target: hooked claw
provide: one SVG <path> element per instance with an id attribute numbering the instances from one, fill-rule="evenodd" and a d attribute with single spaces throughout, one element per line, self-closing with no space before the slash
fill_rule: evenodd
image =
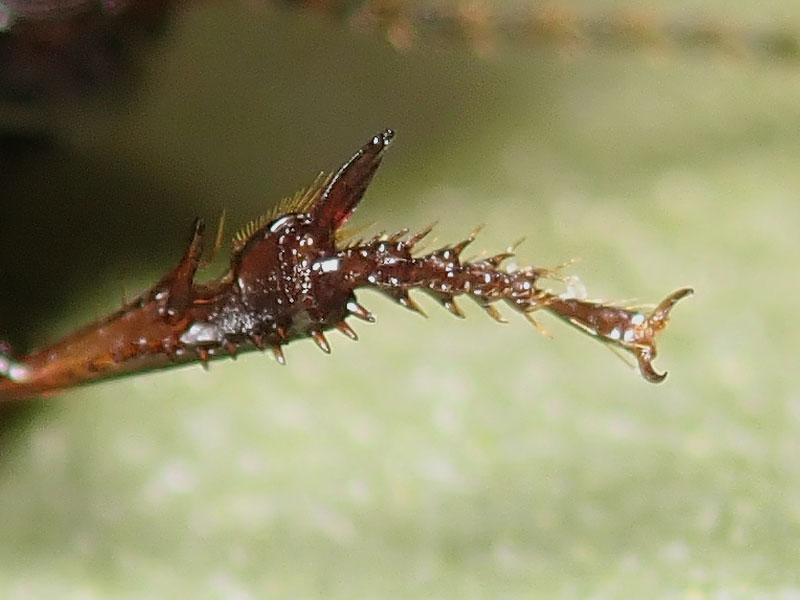
<path id="1" fill-rule="evenodd" d="M 694 291 L 692 288 L 682 288 L 667 296 L 650 314 L 647 318 L 643 330 L 648 332 L 647 338 L 638 340 L 633 349 L 642 376 L 651 383 L 660 383 L 665 379 L 668 373 L 659 373 L 652 367 L 652 361 L 657 353 L 655 346 L 655 335 L 666 326 L 669 313 L 676 303 L 685 297 L 692 295 Z"/>
<path id="2" fill-rule="evenodd" d="M 640 348 L 636 348 L 634 351 L 641 374 L 646 380 L 652 383 L 661 383 L 666 377 L 668 372 L 659 373 L 652 367 L 652 360 L 655 356 L 656 352 L 654 347 L 642 347 Z"/>

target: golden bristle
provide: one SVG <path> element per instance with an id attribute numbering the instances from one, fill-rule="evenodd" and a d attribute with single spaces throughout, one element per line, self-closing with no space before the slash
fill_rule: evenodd
<path id="1" fill-rule="evenodd" d="M 258 231 L 276 219 L 288 214 L 308 212 L 329 184 L 332 174 L 320 172 L 311 185 L 300 189 L 292 195 L 282 199 L 268 212 L 249 222 L 234 235 L 232 241 L 234 253 L 241 250 L 250 238 Z"/>

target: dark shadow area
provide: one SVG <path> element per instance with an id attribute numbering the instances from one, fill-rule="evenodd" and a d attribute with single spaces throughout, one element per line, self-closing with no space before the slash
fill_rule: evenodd
<path id="1" fill-rule="evenodd" d="M 93 156 L 77 155 L 57 142 L 42 140 L 15 141 L 15 156 L 4 158 L 6 175 L 0 185 L 0 195 L 5 199 L 0 227 L 0 251 L 3 283 L 0 287 L 0 331 L 18 352 L 29 348 L 34 341 L 32 333 L 38 323 L 54 310 L 63 315 L 65 302 L 97 284 L 103 275 L 117 271 L 121 289 L 127 275 L 137 275 L 152 269 L 166 270 L 180 257 L 192 217 L 182 218 L 192 203 L 192 190 L 183 189 L 169 180 L 104 162 Z"/>
<path id="2" fill-rule="evenodd" d="M 169 20 L 170 2 L 163 0 L 136 0 L 117 15 L 103 8 L 100 2 L 76 11 L 73 3 L 56 0 L 44 0 L 40 2 L 7 2 L 2 7 L 2 16 L 7 27 L 0 29 L 0 101 L 19 104 L 29 104 L 33 102 L 70 99 L 78 103 L 82 96 L 107 92 L 110 88 L 123 89 L 134 84 L 141 60 L 145 54 L 146 45 L 161 36 Z M 7 125 L 0 119 L 0 127 Z"/>
<path id="3" fill-rule="evenodd" d="M 62 121 L 55 115 L 61 107 L 79 108 L 93 100 L 114 98 L 113 102 L 125 102 L 139 84 L 143 58 L 164 33 L 170 18 L 168 3 L 161 0 L 136 1 L 126 12 L 113 16 L 98 4 L 83 12 L 73 12 L 60 2 L 8 3 L 2 7 L 6 28 L 0 32 L 0 339 L 21 353 L 44 341 L 36 331 L 57 306 L 62 312 L 65 298 L 92 284 L 93 274 L 115 265 L 141 263 L 169 252 L 169 245 L 159 244 L 155 238 L 172 233 L 154 213 L 143 210 L 137 199 L 150 190 L 164 198 L 182 197 L 167 185 L 152 180 L 148 175 L 107 166 L 91 157 L 78 155 L 61 136 Z M 0 404 L 0 452 L 4 457 L 17 440 L 26 435 L 44 403 L 37 401 Z M 125 244 L 132 222 L 145 229 L 138 238 L 139 245 Z"/>
<path id="4" fill-rule="evenodd" d="M 21 354 L 54 340 L 65 332 L 49 332 L 45 325 L 70 315 L 75 298 L 91 297 L 95 286 L 109 287 L 107 278 L 116 276 L 121 296 L 124 285 L 130 297 L 142 291 L 126 284 L 134 277 L 139 281 L 144 274 L 166 272 L 181 255 L 191 224 L 191 207 L 196 194 L 168 179 L 89 156 L 77 154 L 55 137 L 5 135 L 0 143 L 0 162 L 4 175 L 0 181 L 0 195 L 3 199 L 0 226 L 0 338 L 9 343 L 15 354 Z M 33 400 L 0 404 L 0 455 L 7 456 L 47 409 L 47 401 Z M 114 308 L 99 300 L 96 308 L 98 315 Z M 85 304 L 75 308 L 85 310 Z"/>
<path id="5" fill-rule="evenodd" d="M 159 181 L 124 164 L 110 164 L 106 157 L 87 156 L 74 149 L 62 133 L 70 117 L 99 101 L 92 110 L 123 110 L 140 81 L 145 61 L 155 41 L 163 37 L 170 15 L 170 3 L 162 0 L 138 0 L 117 15 L 98 4 L 76 11 L 67 3 L 46 0 L 35 4 L 11 2 L 3 7 L 6 28 L 0 32 L 0 276 L 0 339 L 6 339 L 19 352 L 29 349 L 37 324 L 77 289 L 91 284 L 94 274 L 115 265 L 139 263 L 158 258 L 164 237 L 171 232 L 160 216 L 141 209 L 141 198 L 152 193 L 165 202 L 182 196 L 166 182 Z M 136 245 L 126 243 L 132 222 L 143 229 Z"/>

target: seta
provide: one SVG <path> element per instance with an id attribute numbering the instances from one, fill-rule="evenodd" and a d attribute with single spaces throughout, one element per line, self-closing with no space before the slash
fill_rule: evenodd
<path id="1" fill-rule="evenodd" d="M 235 356 L 240 352 L 270 349 L 279 363 L 285 364 L 283 347 L 294 339 L 311 338 L 326 354 L 331 351 L 324 332 L 335 328 L 355 341 L 358 337 L 346 320 L 350 315 L 372 323 L 375 317 L 356 301 L 355 289 L 367 287 L 377 289 L 407 308 L 425 314 L 409 295 L 410 289 L 426 292 L 457 317 L 464 316 L 456 302 L 457 296 L 469 296 L 498 321 L 504 321 L 496 306 L 502 301 L 543 331 L 532 315 L 542 309 L 616 349 L 624 350 L 634 357 L 645 380 L 662 382 L 667 373 L 658 373 L 651 364 L 656 354 L 655 340 L 675 303 L 693 292 L 687 287 L 671 293 L 650 312 L 582 298 L 568 291 L 559 295 L 539 285 L 542 279 L 558 279 L 558 270 L 538 267 L 502 268 L 502 263 L 513 255 L 513 249 L 487 258 L 466 262 L 459 257 L 477 232 L 460 242 L 420 256 L 414 249 L 432 227 L 410 236 L 407 230 L 348 243 L 341 229 L 359 204 L 395 133 L 389 129 L 375 136 L 332 176 L 319 176 L 313 185 L 280 203 L 273 212 L 249 224 L 234 237 L 229 270 L 217 280 L 202 284 L 193 282 L 203 254 L 204 223 L 196 219 L 189 244 L 179 264 L 148 291 L 110 315 L 76 331 L 52 345 L 16 359 L 0 345 L 0 399 L 19 399 L 55 392 L 83 383 L 197 361 L 205 366 L 211 358 Z"/>

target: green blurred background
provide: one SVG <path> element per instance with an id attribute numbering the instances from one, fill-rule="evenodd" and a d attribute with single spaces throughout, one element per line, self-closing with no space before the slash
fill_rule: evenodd
<path id="1" fill-rule="evenodd" d="M 5 108 L 7 123 L 45 123 L 57 136 L 43 148 L 22 145 L 4 158 L 0 194 L 0 330 L 20 348 L 39 346 L 118 305 L 122 285 L 131 293 L 146 288 L 178 260 L 194 215 L 213 222 L 224 208 L 235 228 L 325 171 L 336 167 L 375 132 L 392 126 L 399 134 L 354 221 L 378 229 L 419 228 L 437 219 L 440 242 L 458 241 L 479 222 L 487 225 L 474 247 L 496 252 L 524 235 L 519 263 L 553 265 L 580 256 L 573 268 L 594 297 L 654 302 L 678 287 L 692 285 L 698 293 L 676 309 L 655 366 L 671 371 L 664 385 L 650 385 L 597 343 L 544 316 L 554 340 L 544 338 L 518 317 L 500 327 L 467 302 L 464 323 L 420 298 L 431 317 L 423 320 L 375 294 L 362 293 L 362 303 L 378 315 L 377 325 L 357 324 L 359 344 L 331 333 L 332 357 L 301 341 L 286 348 L 287 368 L 258 353 L 213 364 L 208 374 L 196 366 L 105 383 L 2 410 L 0 430 L 0 598 L 800 598 L 800 396 L 796 388 L 800 170 L 800 63 L 676 49 L 645 53 L 624 48 L 529 48 L 503 44 L 484 57 L 466 43 L 423 40 L 399 53 L 377 33 L 362 34 L 332 20 L 291 10 L 205 4 L 179 10 L 144 57 L 135 85 L 81 102 L 51 102 L 44 112 Z M 742 23 L 800 25 L 800 6 L 778 0 L 767 2 L 669 3 L 669 14 L 691 18 L 701 10 Z M 665 14 L 656 2 L 638 2 L 644 13 Z M 613 8 L 632 3 L 596 2 L 569 5 Z"/>

